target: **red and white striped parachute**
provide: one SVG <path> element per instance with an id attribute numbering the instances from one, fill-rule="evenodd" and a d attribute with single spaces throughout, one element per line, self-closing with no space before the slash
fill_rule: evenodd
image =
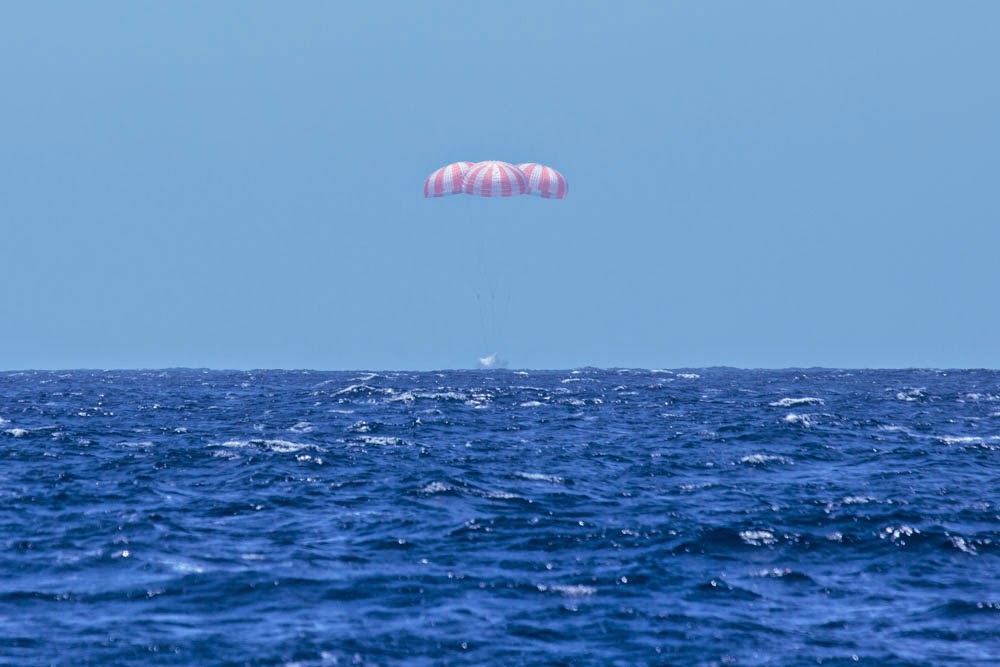
<path id="1" fill-rule="evenodd" d="M 424 196 L 428 198 L 433 197 L 439 197 L 461 193 L 463 185 L 463 177 L 475 163 L 469 162 L 457 162 L 436 170 L 426 179 L 424 187 Z"/>
<path id="2" fill-rule="evenodd" d="M 425 181 L 424 196 L 430 198 L 462 193 L 482 197 L 507 197 L 531 194 L 550 199 L 564 199 L 568 191 L 568 185 L 564 177 L 555 169 L 535 163 L 525 163 L 517 166 L 503 161 L 485 161 L 476 163 L 468 162 L 456 162 L 434 171 Z"/>
<path id="3" fill-rule="evenodd" d="M 485 161 L 474 164 L 465 175 L 463 189 L 466 194 L 484 197 L 507 197 L 525 194 L 529 191 L 528 179 L 522 171 L 513 165 L 505 162 L 497 161 Z"/>
<path id="4" fill-rule="evenodd" d="M 531 194 L 544 198 L 559 199 L 565 198 L 568 191 L 568 185 L 564 177 L 553 168 L 535 163 L 523 163 L 517 165 L 528 178 Z"/>

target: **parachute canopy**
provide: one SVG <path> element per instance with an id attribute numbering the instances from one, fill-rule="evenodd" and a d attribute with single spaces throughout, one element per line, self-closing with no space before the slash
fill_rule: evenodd
<path id="1" fill-rule="evenodd" d="M 553 168 L 535 163 L 524 163 L 517 165 L 528 178 L 530 194 L 545 198 L 564 199 L 568 191 L 568 186 L 564 177 Z"/>
<path id="2" fill-rule="evenodd" d="M 463 183 L 463 190 L 467 194 L 485 197 L 505 197 L 526 194 L 529 189 L 527 176 L 520 169 L 509 163 L 497 161 L 486 161 L 474 164 L 465 175 Z"/>
<path id="3" fill-rule="evenodd" d="M 425 181 L 424 196 L 430 198 L 462 193 L 482 197 L 507 197 L 530 194 L 549 199 L 564 199 L 568 191 L 568 185 L 564 177 L 555 169 L 535 163 L 525 163 L 516 166 L 503 161 L 485 161 L 476 163 L 466 162 L 456 162 L 434 171 Z"/>
<path id="4" fill-rule="evenodd" d="M 424 187 L 424 196 L 428 198 L 433 197 L 439 197 L 461 193 L 463 184 L 463 177 L 474 164 L 471 162 L 456 162 L 436 170 L 426 179 Z"/>

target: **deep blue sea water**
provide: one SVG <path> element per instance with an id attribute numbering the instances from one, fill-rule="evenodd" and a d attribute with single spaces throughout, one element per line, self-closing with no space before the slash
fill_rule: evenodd
<path id="1" fill-rule="evenodd" d="M 747 665 L 1000 665 L 1000 371 L 693 370 L 685 371 L 584 370 L 383 373 L 167 371 L 0 372 L 0 664 L 7 665 Z"/>

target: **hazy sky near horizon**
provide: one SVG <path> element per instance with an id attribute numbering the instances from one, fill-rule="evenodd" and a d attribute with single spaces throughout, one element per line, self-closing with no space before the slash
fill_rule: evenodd
<path id="1" fill-rule="evenodd" d="M 632 366 L 1000 367 L 1000 85 L 1000 3 L 992 2 L 653 2 L 202 2 L 6 3 L 0 18 L 0 369 L 200 366 L 220 368 L 419 369 L 470 367 L 482 354 L 497 351 L 515 367 Z M 571 186 L 566 201 L 422 198 L 423 178 L 449 161 L 539 161 L 563 171 Z M 496 310 L 484 311 L 486 293 L 495 294 Z"/>

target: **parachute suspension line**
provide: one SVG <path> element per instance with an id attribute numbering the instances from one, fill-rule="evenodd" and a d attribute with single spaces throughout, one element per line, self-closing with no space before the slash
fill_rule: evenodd
<path id="1" fill-rule="evenodd" d="M 501 315 L 498 311 L 498 293 L 502 292 L 495 264 L 497 259 L 490 257 L 491 242 L 488 235 L 480 231 L 475 242 L 477 267 L 475 272 L 476 278 L 475 292 L 483 341 L 482 355 L 491 355 L 500 352 L 499 348 L 502 344 L 501 336 L 502 330 Z"/>
<path id="2" fill-rule="evenodd" d="M 568 184 L 562 174 L 550 167 L 536 163 L 513 164 L 501 161 L 465 162 L 452 163 L 436 170 L 427 177 L 424 184 L 424 198 L 433 198 L 458 195 L 492 198 L 531 195 L 546 199 L 564 199 L 568 192 Z M 509 286 L 512 273 L 507 266 L 502 269 L 498 266 L 499 258 L 487 262 L 488 248 L 500 255 L 496 246 L 488 247 L 488 235 L 480 228 L 477 242 L 479 267 L 471 272 L 479 279 L 474 288 L 484 347 L 488 356 L 480 360 L 481 365 L 491 366 L 496 360 L 502 342 L 503 324 L 509 319 L 511 296 L 503 287 L 501 278 L 506 279 Z M 499 291 L 501 298 L 499 314 L 497 304 Z"/>
<path id="3" fill-rule="evenodd" d="M 481 289 L 477 286 L 474 291 L 476 300 L 480 327 L 481 343 L 484 349 L 489 348 L 489 334 L 487 324 L 486 309 L 486 305 L 482 296 Z"/>

